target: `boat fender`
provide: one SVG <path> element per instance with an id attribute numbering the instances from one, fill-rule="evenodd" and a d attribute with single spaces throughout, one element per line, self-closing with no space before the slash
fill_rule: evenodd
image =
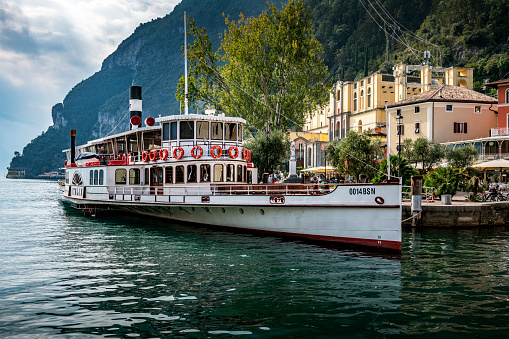
<path id="1" fill-rule="evenodd" d="M 222 154 L 222 148 L 220 146 L 216 145 L 211 148 L 211 156 L 214 158 L 220 158 Z M 218 154 L 214 154 L 216 153 L 214 152 L 217 148 L 219 150 Z"/>
<path id="2" fill-rule="evenodd" d="M 148 154 L 147 150 L 146 152 L 145 150 L 142 154 L 142 158 L 143 162 L 147 162 L 149 157 Z"/>
<path id="3" fill-rule="evenodd" d="M 178 160 L 182 158 L 184 154 L 184 152 L 182 148 L 180 147 L 176 147 L 173 151 L 173 157 Z M 178 150 L 178 154 L 177 156 L 177 152 Z"/>
<path id="4" fill-rule="evenodd" d="M 192 154 L 193 158 L 198 159 L 203 155 L 203 151 L 202 147 L 198 146 L 194 146 L 191 151 L 191 156 Z M 195 150 L 198 150 L 198 153 L 195 152 Z"/>
<path id="5" fill-rule="evenodd" d="M 149 157 L 151 161 L 155 161 L 157 159 L 158 155 L 158 151 L 154 149 L 150 151 Z"/>
<path id="6" fill-rule="evenodd" d="M 229 152 L 230 157 L 234 159 L 238 157 L 239 153 L 238 148 L 234 146 L 230 147 L 228 152 Z"/>
<path id="7" fill-rule="evenodd" d="M 166 160 L 168 157 L 168 150 L 164 148 L 159 151 L 159 158 L 163 160 Z"/>

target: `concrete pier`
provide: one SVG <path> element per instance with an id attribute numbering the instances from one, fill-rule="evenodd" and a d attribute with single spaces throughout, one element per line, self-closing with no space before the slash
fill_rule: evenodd
<path id="1" fill-rule="evenodd" d="M 509 201 L 505 202 L 468 202 L 462 195 L 453 197 L 452 205 L 442 205 L 440 201 L 428 202 L 422 201 L 422 212 L 420 218 L 420 226 L 427 227 L 470 227 L 496 225 L 503 225 L 509 222 Z M 410 202 L 404 202 L 402 209 L 402 220 L 406 220 L 412 216 L 411 206 Z M 413 225 L 411 219 L 402 223 L 402 225 L 407 226 Z"/>

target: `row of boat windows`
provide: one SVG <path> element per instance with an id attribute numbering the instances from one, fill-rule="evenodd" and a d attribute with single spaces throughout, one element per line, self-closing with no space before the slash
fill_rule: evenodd
<path id="1" fill-rule="evenodd" d="M 104 183 L 104 171 L 102 170 L 90 170 L 89 183 L 91 185 L 103 185 Z"/>
<path id="2" fill-rule="evenodd" d="M 197 165 L 187 165 L 147 168 L 145 170 L 145 185 L 150 183 L 154 185 L 171 184 L 195 183 L 200 182 L 229 182 L 252 182 L 252 173 L 247 171 L 247 166 L 228 164 L 227 165 L 217 164 L 213 165 L 211 173 L 211 165 L 207 164 L 203 164 L 198 167 Z M 115 170 L 115 183 L 121 185 L 126 184 L 128 179 L 129 185 L 139 185 L 141 182 L 141 170 L 136 168 L 130 169 L 128 174 L 126 169 L 120 168 Z"/>
<path id="3" fill-rule="evenodd" d="M 212 122 L 204 121 L 189 121 L 178 121 L 167 123 L 163 123 L 163 140 L 192 139 L 218 140 L 235 141 L 242 141 L 242 125 L 235 123 Z"/>

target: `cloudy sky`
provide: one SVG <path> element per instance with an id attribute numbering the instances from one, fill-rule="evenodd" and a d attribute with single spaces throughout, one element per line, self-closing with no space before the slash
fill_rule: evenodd
<path id="1" fill-rule="evenodd" d="M 116 49 L 120 42 L 129 36 L 139 24 L 167 15 L 180 0 L 0 0 L 0 175 L 5 177 L 10 160 L 16 151 L 22 152 L 23 147 L 51 125 L 51 107 L 62 100 L 73 86 L 100 70 L 101 62 Z"/>

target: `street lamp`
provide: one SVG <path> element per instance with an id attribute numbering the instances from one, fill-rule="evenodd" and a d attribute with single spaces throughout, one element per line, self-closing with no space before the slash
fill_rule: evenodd
<path id="1" fill-rule="evenodd" d="M 403 132 L 402 122 L 403 118 L 402 114 L 401 113 L 401 109 L 398 109 L 396 118 L 398 122 L 397 130 L 398 134 L 398 138 L 399 138 L 397 150 L 398 152 L 398 177 L 402 178 L 401 177 L 401 136 Z"/>

